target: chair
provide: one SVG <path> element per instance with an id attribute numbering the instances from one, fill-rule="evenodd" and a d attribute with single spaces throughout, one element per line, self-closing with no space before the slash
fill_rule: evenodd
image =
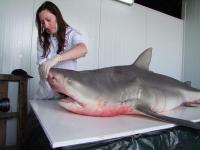
<path id="1" fill-rule="evenodd" d="M 19 149 L 21 143 L 21 139 L 23 130 L 25 127 L 27 119 L 27 84 L 28 78 L 7 74 L 0 74 L 0 101 L 2 97 L 3 98 L 8 97 L 8 86 L 9 82 L 17 82 L 18 84 L 18 88 L 17 107 L 17 112 L 9 112 L 11 111 L 5 112 L 1 112 L 0 110 L 0 149 L 3 150 L 15 150 Z M 17 119 L 17 134 L 16 145 L 8 146 L 6 146 L 6 123 L 8 119 L 12 119 L 15 118 Z"/>

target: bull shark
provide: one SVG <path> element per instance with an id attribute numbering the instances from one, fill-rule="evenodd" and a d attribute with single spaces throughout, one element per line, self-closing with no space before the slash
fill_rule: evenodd
<path id="1" fill-rule="evenodd" d="M 191 106 L 200 104 L 200 90 L 192 87 L 186 83 L 164 75 L 153 72 L 149 70 L 152 54 L 152 48 L 148 48 L 141 54 L 139 56 L 133 64 L 122 66 L 116 66 L 92 70 L 78 71 L 54 68 L 50 69 L 47 80 L 54 91 L 67 96 L 59 101 L 59 104 L 67 110 L 71 112 L 83 115 L 103 117 L 122 115 L 143 115 L 168 122 L 200 130 L 200 125 L 187 120 L 179 119 L 163 115 L 160 113 L 176 109 L 182 106 Z"/>

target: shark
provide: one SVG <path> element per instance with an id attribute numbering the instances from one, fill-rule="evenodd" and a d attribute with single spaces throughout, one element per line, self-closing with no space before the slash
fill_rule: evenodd
<path id="1" fill-rule="evenodd" d="M 78 114 L 83 115 L 101 117 L 110 117 L 118 115 L 142 115 L 156 119 L 199 130 L 200 129 L 200 125 L 191 121 L 168 116 L 161 114 L 164 112 L 171 111 L 175 109 L 179 109 L 181 107 L 195 107 L 200 105 L 200 90 L 191 86 L 188 82 L 182 82 L 174 78 L 161 74 L 150 71 L 149 68 L 152 56 L 152 48 L 148 48 L 142 52 L 134 62 L 133 64 L 127 65 L 115 66 L 91 70 L 87 70 L 79 71 L 55 68 L 50 69 L 47 80 L 53 90 L 65 96 L 64 98 L 60 99 L 59 104 L 68 111 Z"/>

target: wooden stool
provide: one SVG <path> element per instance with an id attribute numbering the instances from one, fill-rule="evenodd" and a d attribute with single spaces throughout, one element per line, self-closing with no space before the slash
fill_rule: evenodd
<path id="1" fill-rule="evenodd" d="M 8 85 L 9 81 L 14 82 L 18 82 L 18 89 L 17 108 L 17 112 L 1 112 L 0 110 L 0 150 L 14 150 L 19 149 L 21 142 L 22 132 L 25 127 L 27 118 L 27 83 L 28 79 L 26 78 L 8 74 L 0 74 L 0 98 L 8 97 Z M 16 118 L 17 120 L 17 134 L 16 145 L 10 146 L 6 146 L 6 121 L 9 119 L 13 119 L 11 118 Z"/>

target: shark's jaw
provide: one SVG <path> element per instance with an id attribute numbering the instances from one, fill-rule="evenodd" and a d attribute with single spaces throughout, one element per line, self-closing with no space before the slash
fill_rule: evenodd
<path id="1" fill-rule="evenodd" d="M 87 100 L 87 98 L 85 97 L 77 97 L 75 93 L 71 93 L 68 91 L 65 92 L 66 98 L 62 99 L 59 101 L 59 105 L 66 109 L 67 111 L 78 114 L 83 115 L 98 117 L 109 117 L 118 115 L 131 114 L 136 114 L 138 113 L 134 111 L 134 106 L 128 103 L 111 103 L 101 97 L 95 97 L 97 98 L 93 99 L 93 103 L 91 103 L 91 99 Z"/>
<path id="2" fill-rule="evenodd" d="M 136 113 L 132 104 L 128 103 L 115 103 L 111 101 L 110 100 L 110 99 L 106 97 L 100 96 L 97 94 L 93 94 L 96 92 L 88 92 L 89 90 L 85 88 L 81 90 L 83 91 L 77 89 L 77 88 L 70 83 L 70 86 L 63 77 L 59 78 L 59 85 L 56 81 L 58 78 L 56 79 L 55 80 L 54 74 L 49 75 L 48 81 L 53 90 L 63 95 L 64 97 L 59 101 L 59 105 L 66 109 L 67 111 L 82 115 L 92 116 L 99 117 L 107 117 L 119 115 L 128 114 L 136 114 Z M 72 82 L 74 81 L 69 81 Z"/>
<path id="3" fill-rule="evenodd" d="M 134 113 L 133 108 L 135 107 L 129 103 L 115 103 L 108 98 L 107 98 L 103 96 L 99 96 L 98 94 L 93 94 L 96 92 L 92 92 L 92 95 L 86 91 L 88 91 L 88 89 L 78 90 L 73 86 L 70 85 L 66 86 L 62 84 L 57 85 L 52 83 L 50 79 L 49 82 L 53 90 L 63 95 L 65 97 L 59 101 L 59 105 L 66 109 L 67 111 L 78 114 L 83 115 L 98 117 L 107 117 L 119 115 L 128 114 L 132 114 Z"/>
<path id="4" fill-rule="evenodd" d="M 105 106 L 96 106 L 92 107 L 91 105 L 82 105 L 76 101 L 75 101 L 70 98 L 66 98 L 68 99 L 64 99 L 60 100 L 59 104 L 68 111 L 71 112 L 82 115 L 84 115 L 96 117 L 108 117 L 120 115 L 127 114 L 133 114 L 133 108 L 127 105 L 118 105 L 118 106 L 106 104 Z"/>

